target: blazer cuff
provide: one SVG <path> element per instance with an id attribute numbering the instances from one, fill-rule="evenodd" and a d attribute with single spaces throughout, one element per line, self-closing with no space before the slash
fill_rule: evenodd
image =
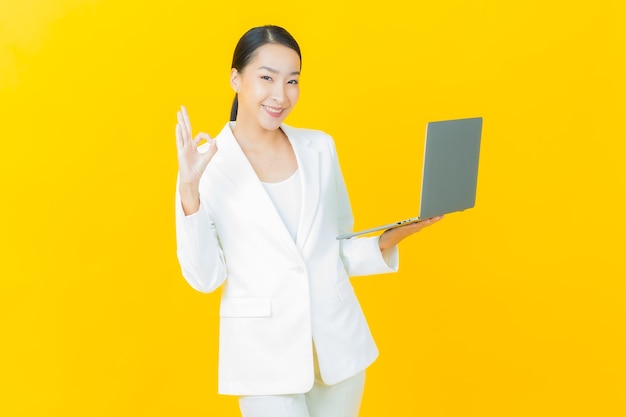
<path id="1" fill-rule="evenodd" d="M 342 255 L 347 272 L 351 276 L 358 276 L 379 274 L 397 272 L 399 265 L 399 255 L 397 245 L 382 252 L 379 246 L 379 236 L 374 237 L 368 237 L 347 239 L 342 241 Z"/>

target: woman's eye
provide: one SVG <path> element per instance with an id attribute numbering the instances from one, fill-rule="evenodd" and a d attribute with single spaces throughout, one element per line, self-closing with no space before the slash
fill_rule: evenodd
<path id="1" fill-rule="evenodd" d="M 290 84 L 295 85 L 299 84 L 299 81 L 297 80 L 291 80 L 287 83 Z"/>
<path id="2" fill-rule="evenodd" d="M 266 75 L 261 76 L 262 79 L 268 81 L 272 80 L 271 79 L 271 77 Z"/>

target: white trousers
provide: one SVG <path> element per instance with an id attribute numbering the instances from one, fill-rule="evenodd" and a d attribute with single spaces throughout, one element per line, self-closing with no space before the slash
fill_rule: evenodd
<path id="1" fill-rule="evenodd" d="M 315 384 L 309 392 L 302 394 L 279 395 L 273 396 L 245 396 L 239 398 L 240 409 L 243 417 L 358 417 L 365 381 L 365 371 L 362 372 L 348 379 L 333 385 L 326 385 L 316 378 Z"/>

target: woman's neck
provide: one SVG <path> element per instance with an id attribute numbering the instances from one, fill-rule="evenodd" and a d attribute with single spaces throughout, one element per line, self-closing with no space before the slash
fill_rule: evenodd
<path id="1" fill-rule="evenodd" d="M 274 148 L 281 145 L 284 141 L 286 137 L 280 128 L 273 130 L 266 130 L 260 126 L 238 121 L 233 130 L 233 134 L 242 149 L 252 151 L 265 150 Z"/>
<path id="2" fill-rule="evenodd" d="M 288 178 L 296 171 L 298 166 L 294 151 L 285 133 L 279 128 L 272 130 L 267 130 L 256 124 L 241 123 L 240 118 L 233 129 L 233 134 L 235 138 L 258 177 L 263 182 L 279 182 Z"/>

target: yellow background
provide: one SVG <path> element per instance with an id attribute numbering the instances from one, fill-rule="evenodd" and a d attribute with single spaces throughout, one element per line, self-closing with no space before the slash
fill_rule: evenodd
<path id="1" fill-rule="evenodd" d="M 182 279 L 175 255 L 173 204 L 176 164 L 174 134 L 175 112 L 181 103 L 188 107 L 194 129 L 216 134 L 228 118 L 232 96 L 228 81 L 232 50 L 240 35 L 251 26 L 269 23 L 284 25 L 298 39 L 303 51 L 302 96 L 288 124 L 325 130 L 335 137 L 359 228 L 414 214 L 418 199 L 409 190 L 419 179 L 426 121 L 481 115 L 484 121 L 477 205 L 473 210 L 455 214 L 401 245 L 401 273 L 353 280 L 382 355 L 370 369 L 361 416 L 626 416 L 626 270 L 624 266 L 626 94 L 626 12 L 623 0 L 524 1 L 368 2 L 343 0 L 271 3 L 254 1 L 226 2 L 201 1 L 147 2 L 120 0 L 0 0 L 0 234 L 0 416 L 238 416 L 236 399 L 216 395 L 217 326 L 219 294 L 198 294 Z"/>

